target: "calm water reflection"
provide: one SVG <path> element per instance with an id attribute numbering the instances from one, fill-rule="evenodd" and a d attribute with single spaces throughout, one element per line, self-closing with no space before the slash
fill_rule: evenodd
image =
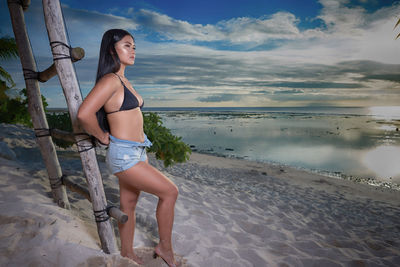
<path id="1" fill-rule="evenodd" d="M 400 134 L 398 130 L 400 119 L 397 110 L 380 108 L 373 110 L 368 113 L 359 115 L 353 114 L 321 113 L 317 114 L 309 113 L 269 112 L 258 113 L 240 112 L 193 112 L 189 111 L 175 112 L 157 112 L 162 118 L 165 126 L 171 129 L 174 134 L 181 136 L 186 143 L 194 145 L 197 151 L 240 157 L 252 160 L 278 163 L 315 170 L 331 172 L 338 172 L 350 175 L 385 180 L 400 183 Z"/>

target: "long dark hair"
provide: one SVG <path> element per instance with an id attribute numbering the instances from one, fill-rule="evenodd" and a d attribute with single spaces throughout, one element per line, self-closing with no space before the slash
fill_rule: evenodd
<path id="1" fill-rule="evenodd" d="M 120 67 L 120 60 L 117 53 L 115 49 L 115 44 L 127 35 L 131 36 L 134 40 L 134 37 L 130 33 L 125 30 L 121 29 L 110 29 L 103 34 L 100 50 L 98 66 L 96 78 L 96 83 L 105 75 L 112 72 L 117 72 Z"/>
<path id="2" fill-rule="evenodd" d="M 115 49 L 115 44 L 127 35 L 131 36 L 134 40 L 134 37 L 128 32 L 124 30 L 120 29 L 112 29 L 107 31 L 103 35 L 101 45 L 97 72 L 96 79 L 96 83 L 105 75 L 112 72 L 117 72 L 120 68 L 120 60 L 117 53 Z M 110 129 L 107 118 L 106 113 L 103 106 L 96 114 L 99 125 L 102 130 L 106 132 L 110 132 Z"/>

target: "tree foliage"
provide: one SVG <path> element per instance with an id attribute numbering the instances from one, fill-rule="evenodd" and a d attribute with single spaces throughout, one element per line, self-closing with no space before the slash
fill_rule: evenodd
<path id="1" fill-rule="evenodd" d="M 6 92 L 12 88 L 8 87 L 4 81 L 0 81 L 0 122 L 8 123 L 13 124 L 17 124 L 17 123 L 25 125 L 29 127 L 33 127 L 31 117 L 28 111 L 27 89 L 22 89 L 16 97 L 9 97 Z M 45 111 L 48 105 L 46 99 L 42 95 L 42 100 Z"/>
<path id="2" fill-rule="evenodd" d="M 14 38 L 6 37 L 1 37 L 0 40 L 0 59 L 4 60 L 6 59 L 10 59 L 18 57 L 18 52 L 16 43 Z"/>
<path id="3" fill-rule="evenodd" d="M 161 119 L 157 114 L 149 112 L 143 114 L 144 122 L 144 130 L 146 134 L 153 144 L 149 151 L 151 152 L 155 152 L 156 158 L 163 160 L 165 167 L 169 166 L 173 164 L 187 161 L 191 152 L 190 147 L 182 141 L 181 142 L 181 137 L 174 136 L 169 129 L 163 126 Z"/>
<path id="4" fill-rule="evenodd" d="M 11 76 L 4 68 L 0 66 L 0 122 L 11 123 L 20 123 L 28 126 L 32 126 L 31 119 L 27 109 L 26 89 L 21 90 L 16 97 L 10 97 L 9 94 L 10 90 L 15 86 L 15 84 Z M 0 60 L 6 60 L 18 57 L 18 53 L 16 43 L 14 38 L 2 37 L 0 39 Z M 44 100 L 44 103 L 47 107 L 47 104 Z"/>
<path id="5" fill-rule="evenodd" d="M 2 60 L 6 60 L 18 57 L 18 52 L 16 43 L 14 38 L 5 37 L 1 37 L 0 40 L 0 59 Z M 6 86 L 12 87 L 16 86 L 11 76 L 4 68 L 0 66 L 0 80 L 5 83 Z M 9 85 L 6 84 L 8 83 Z"/>

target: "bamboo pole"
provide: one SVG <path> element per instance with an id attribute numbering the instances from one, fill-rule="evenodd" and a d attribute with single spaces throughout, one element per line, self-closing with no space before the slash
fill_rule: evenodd
<path id="1" fill-rule="evenodd" d="M 51 129 L 51 133 L 50 131 L 51 136 L 57 139 L 59 139 L 70 142 L 75 143 L 75 135 L 72 133 L 65 131 L 64 131 L 57 129 Z"/>
<path id="2" fill-rule="evenodd" d="M 74 133 L 79 133 L 84 132 L 77 119 L 77 112 L 82 102 L 82 98 L 79 87 L 74 67 L 70 59 L 66 58 L 58 60 L 59 55 L 70 55 L 70 50 L 68 44 L 63 17 L 59 0 L 43 0 L 43 7 L 46 26 L 49 38 L 51 44 L 57 44 L 52 46 L 52 52 L 54 56 L 57 71 L 66 99 Z M 95 214 L 99 218 L 103 211 L 105 211 L 107 204 L 101 177 L 94 149 L 81 149 L 81 159 L 89 190 L 91 200 Z M 103 220 L 104 217 L 96 220 L 99 235 L 103 251 L 107 253 L 117 253 L 118 251 L 112 226 L 109 220 Z M 90 140 L 79 139 L 80 137 L 76 136 L 77 145 L 88 148 L 92 147 Z"/>
<path id="3" fill-rule="evenodd" d="M 128 216 L 119 209 L 115 207 L 110 207 L 108 212 L 110 216 L 117 220 L 118 222 L 123 224 L 127 222 L 128 218 Z"/>
<path id="4" fill-rule="evenodd" d="M 80 185 L 77 184 L 72 181 L 67 177 L 67 176 L 63 178 L 63 182 L 70 190 L 75 192 L 81 195 L 87 199 L 87 200 L 91 201 L 89 191 L 85 188 Z M 108 215 L 112 217 L 118 221 L 118 222 L 123 224 L 127 222 L 128 218 L 128 216 L 119 209 L 117 207 L 111 206 L 107 208 L 107 211 Z"/>
<path id="5" fill-rule="evenodd" d="M 69 209 L 70 205 L 66 193 L 65 187 L 61 183 L 62 171 L 58 159 L 55 148 L 50 136 L 43 136 L 36 139 L 38 145 L 46 167 L 52 189 L 53 200 L 61 207 Z M 32 72 L 36 72 L 36 63 L 34 59 L 25 24 L 23 10 L 21 5 L 22 3 L 26 9 L 28 7 L 29 1 L 24 1 L 24 3 L 16 1 L 9 0 L 7 1 L 18 51 L 22 67 L 25 70 L 31 70 Z M 24 71 L 25 83 L 27 91 L 28 105 L 28 110 L 31 116 L 33 125 L 35 129 L 48 129 L 48 125 L 43 106 L 39 85 L 37 79 L 31 79 L 26 71 Z"/>
<path id="6" fill-rule="evenodd" d="M 87 200 L 91 201 L 90 196 L 89 190 L 75 183 L 68 178 L 68 176 L 64 176 L 62 180 L 63 184 L 69 189 L 81 195 L 87 199 Z M 51 129 L 50 133 L 53 138 L 55 138 L 66 141 L 74 143 L 75 142 L 75 138 L 74 134 L 66 131 L 59 130 L 54 128 L 55 129 Z M 120 223 L 125 224 L 129 217 L 118 208 L 113 206 L 112 206 L 108 208 L 108 215 L 115 219 Z"/>

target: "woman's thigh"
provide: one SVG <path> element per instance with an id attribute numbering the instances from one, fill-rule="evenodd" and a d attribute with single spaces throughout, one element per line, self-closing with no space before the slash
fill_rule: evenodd
<path id="1" fill-rule="evenodd" d="M 125 182 L 120 179 L 119 179 L 120 199 L 121 204 L 132 206 L 136 206 L 136 204 L 139 198 L 140 192 L 140 190 L 135 187 L 125 183 Z"/>
<path id="2" fill-rule="evenodd" d="M 121 184 L 127 187 L 135 188 L 138 190 L 143 191 L 162 197 L 173 192 L 177 192 L 177 188 L 174 183 L 159 171 L 155 168 L 146 162 L 139 162 L 134 166 L 126 170 L 116 174 L 119 179 Z"/>

